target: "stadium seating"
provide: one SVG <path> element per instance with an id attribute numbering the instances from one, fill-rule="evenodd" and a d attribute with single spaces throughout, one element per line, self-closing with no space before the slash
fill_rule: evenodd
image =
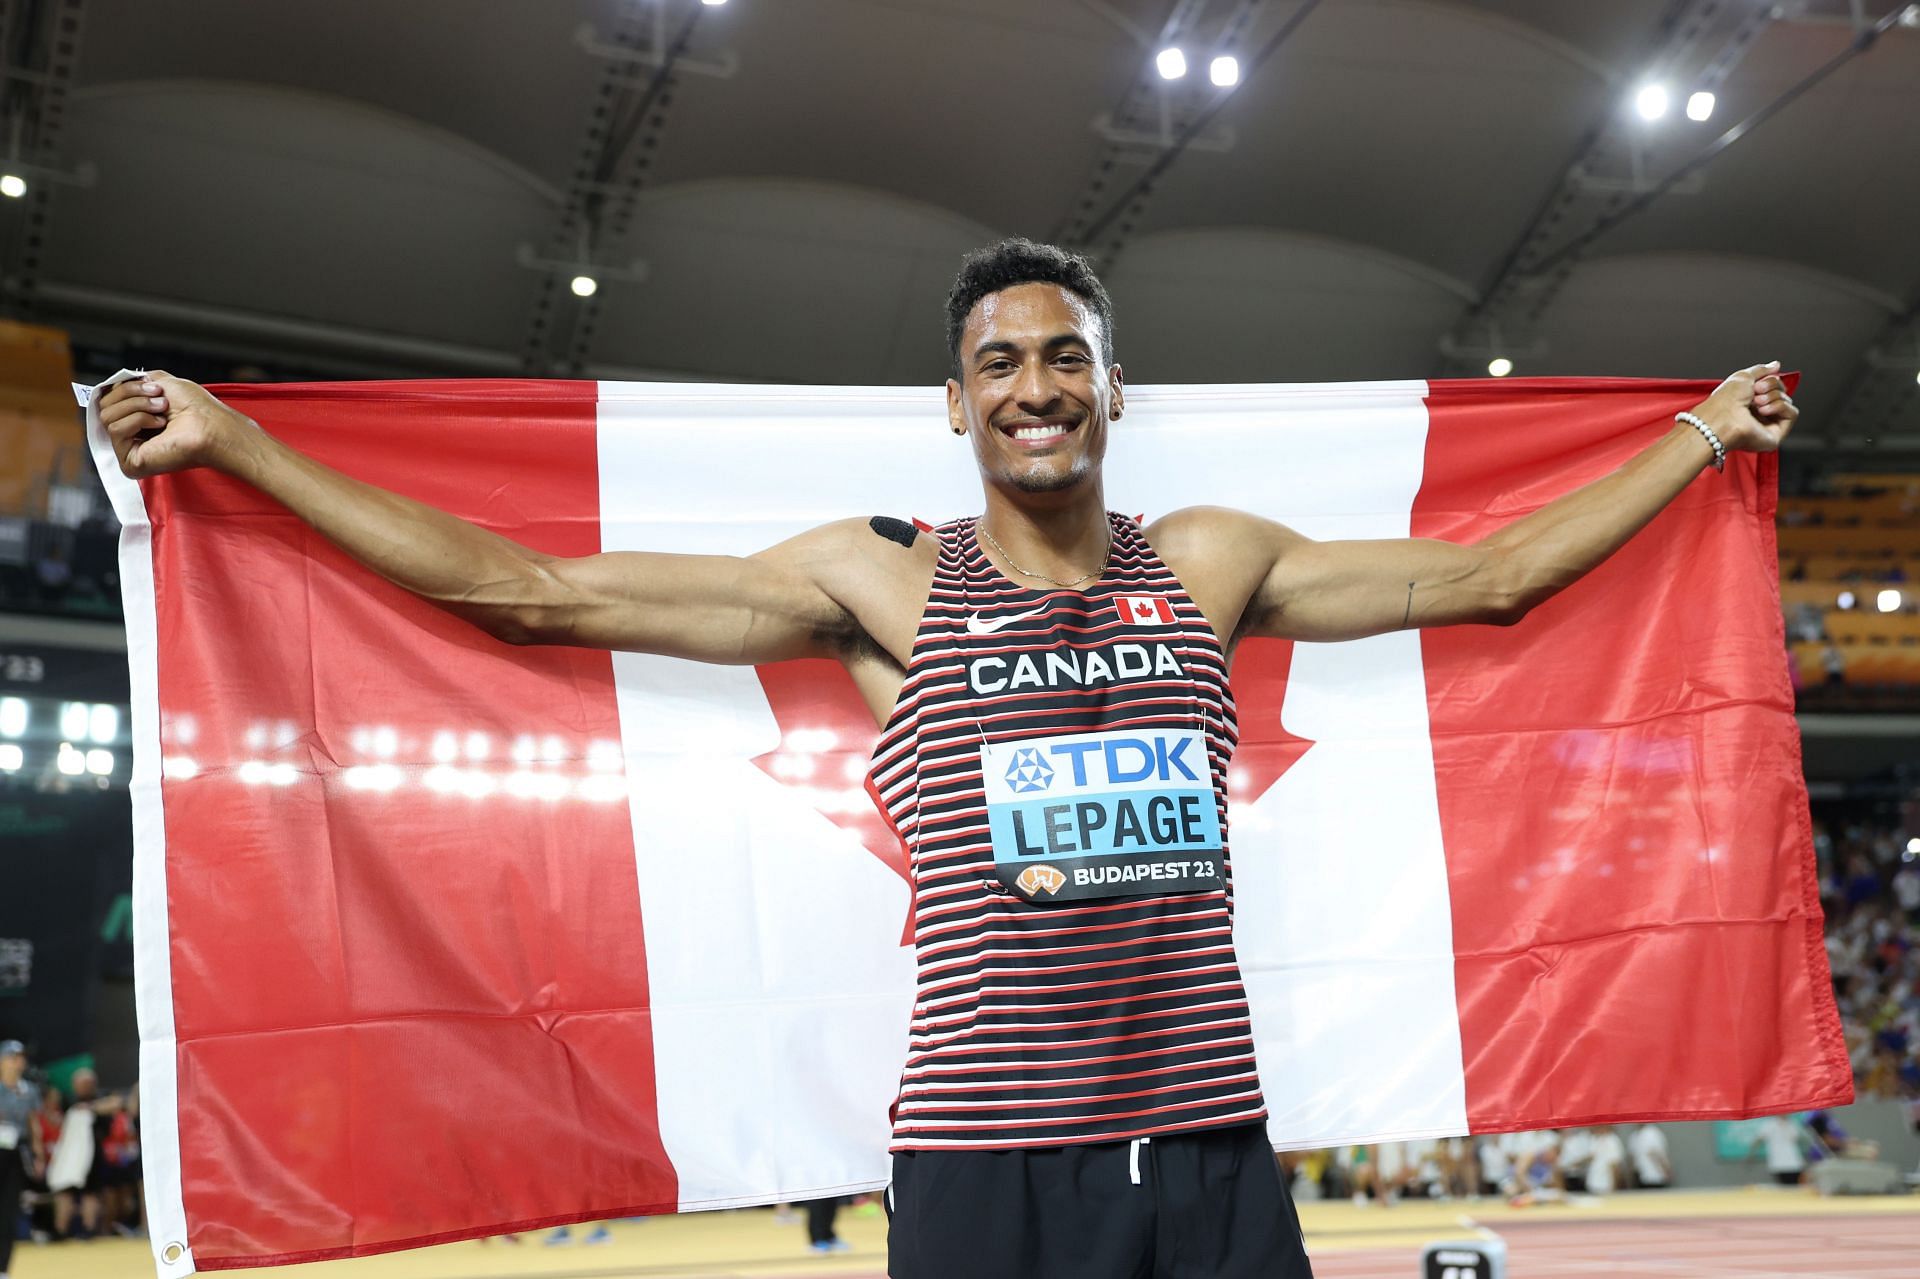
<path id="1" fill-rule="evenodd" d="M 1839 683 L 1849 690 L 1880 690 L 1906 697 L 1920 690 L 1920 474 L 1847 474 L 1829 477 L 1830 493 L 1780 498 L 1778 540 L 1782 580 L 1780 601 L 1791 626 L 1791 658 L 1801 689 L 1822 690 Z M 1820 638 L 1812 638 L 1814 614 L 1818 617 Z"/>

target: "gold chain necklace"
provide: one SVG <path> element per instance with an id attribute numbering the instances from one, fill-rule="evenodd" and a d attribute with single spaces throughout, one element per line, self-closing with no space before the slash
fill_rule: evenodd
<path id="1" fill-rule="evenodd" d="M 1064 588 L 1070 588 L 1099 576 L 1104 572 L 1110 559 L 1112 543 L 1112 532 L 1110 527 L 1106 546 L 1099 568 L 1069 581 L 1063 581 L 1025 569 L 1016 563 L 980 521 L 976 521 L 975 528 L 1013 569 L 1019 574 Z"/>

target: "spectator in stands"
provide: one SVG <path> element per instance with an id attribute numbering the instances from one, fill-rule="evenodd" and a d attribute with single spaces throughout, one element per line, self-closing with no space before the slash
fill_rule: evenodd
<path id="1" fill-rule="evenodd" d="M 1584 1193 L 1588 1190 L 1587 1176 L 1593 1153 L 1593 1140 L 1591 1132 L 1584 1128 L 1566 1130 L 1561 1140 L 1559 1167 L 1562 1187 L 1570 1193 Z"/>
<path id="2" fill-rule="evenodd" d="M 125 1093 L 121 1108 L 107 1117 L 107 1130 L 100 1144 L 102 1196 L 104 1217 L 109 1229 L 122 1236 L 133 1237 L 141 1233 L 143 1196 L 142 1191 L 142 1162 L 139 1128 L 138 1086 Z"/>
<path id="3" fill-rule="evenodd" d="M 0 1041 L 0 1279 L 6 1279 L 15 1240 L 30 1158 L 35 1157 L 33 1118 L 40 1105 L 38 1090 L 24 1078 L 27 1063 L 24 1046 L 17 1040 Z"/>
<path id="4" fill-rule="evenodd" d="M 1909 925 L 1920 925 L 1920 865 L 1908 858 L 1903 858 L 1903 863 L 1893 877 L 1891 886 L 1897 902 Z"/>
<path id="5" fill-rule="evenodd" d="M 1480 1193 L 1484 1195 L 1510 1196 L 1518 1192 L 1519 1184 L 1514 1171 L 1512 1158 L 1501 1137 L 1482 1137 L 1476 1144 Z"/>
<path id="6" fill-rule="evenodd" d="M 1598 1196 L 1608 1194 L 1626 1183 L 1628 1156 L 1627 1146 L 1614 1126 L 1606 1125 L 1592 1131 L 1585 1180 L 1587 1191 Z"/>
<path id="7" fill-rule="evenodd" d="M 113 1117 L 124 1108 L 124 1098 L 100 1093 L 97 1076 L 91 1068 L 80 1068 L 72 1077 L 73 1100 L 63 1120 L 60 1141 L 49 1157 L 48 1184 L 56 1196 L 55 1217 L 56 1234 L 65 1237 L 91 1238 L 101 1230 L 106 1163 L 103 1150 Z M 81 1219 L 77 1233 L 73 1228 L 73 1218 L 76 1201 Z"/>
<path id="8" fill-rule="evenodd" d="M 1800 1184 L 1806 1168 L 1805 1150 L 1808 1140 L 1798 1121 L 1792 1115 L 1775 1115 L 1763 1121 L 1760 1132 L 1760 1140 L 1764 1150 L 1767 1169 L 1777 1184 L 1787 1186 Z"/>
<path id="9" fill-rule="evenodd" d="M 34 1218 L 33 1237 L 38 1242 L 46 1242 L 51 1236 L 52 1195 L 46 1180 L 49 1166 L 49 1158 L 59 1139 L 65 1112 L 65 1102 L 58 1088 L 48 1085 L 41 1088 L 41 1104 L 34 1118 L 34 1149 L 38 1157 L 27 1183 L 28 1192 L 41 1197 L 41 1207 Z"/>
<path id="10" fill-rule="evenodd" d="M 838 1236 L 835 1227 L 835 1221 L 843 1199 L 837 1195 L 805 1202 L 810 1251 L 820 1255 L 849 1251 L 852 1245 Z"/>
<path id="11" fill-rule="evenodd" d="M 1478 1169 L 1472 1142 L 1470 1138 L 1450 1138 L 1438 1141 L 1435 1155 L 1440 1171 L 1443 1197 L 1466 1198 L 1476 1194 Z"/>
<path id="12" fill-rule="evenodd" d="M 1865 852 L 1854 852 L 1848 857 L 1847 874 L 1843 890 L 1846 903 L 1849 907 L 1854 907 L 1878 897 L 1882 889 L 1882 882 Z"/>
<path id="13" fill-rule="evenodd" d="M 1656 1124 L 1644 1123 L 1638 1128 L 1629 1140 L 1629 1151 L 1632 1161 L 1635 1184 L 1644 1189 L 1658 1189 L 1670 1186 L 1672 1179 L 1672 1170 L 1667 1142 L 1663 1131 Z"/>

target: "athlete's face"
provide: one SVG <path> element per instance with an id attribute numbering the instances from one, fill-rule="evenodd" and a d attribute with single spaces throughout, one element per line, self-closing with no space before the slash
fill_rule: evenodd
<path id="1" fill-rule="evenodd" d="M 1076 295 L 1056 285 L 1035 283 L 1014 286 L 983 298 L 968 315 L 960 341 L 960 378 L 946 384 L 951 429 L 969 435 L 983 479 L 991 485 L 1033 494 L 1072 489 L 1097 474 L 1106 447 L 1107 423 L 1122 412 L 1123 382 L 1120 366 L 1104 364 L 1108 354 L 1097 315 Z"/>

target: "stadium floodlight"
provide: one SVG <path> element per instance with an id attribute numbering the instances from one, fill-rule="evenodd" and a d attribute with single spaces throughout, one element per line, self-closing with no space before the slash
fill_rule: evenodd
<path id="1" fill-rule="evenodd" d="M 1221 88 L 1229 88 L 1236 85 L 1240 78 L 1240 68 L 1237 58 L 1231 55 L 1220 55 L 1212 59 L 1209 66 L 1209 77 L 1212 84 Z"/>
<path id="2" fill-rule="evenodd" d="M 1502 378 L 1509 375 L 1512 371 L 1514 366 L 1512 360 L 1502 355 L 1491 359 L 1486 369 L 1489 375 L 1496 378 Z"/>
<path id="3" fill-rule="evenodd" d="M 22 748 L 18 743 L 0 743 L 0 772 L 16 772 L 24 765 L 24 753 Z"/>
<path id="4" fill-rule="evenodd" d="M 1912 837 L 1907 842 L 1905 850 L 1905 860 L 1912 860 L 1920 856 L 1920 837 Z"/>
<path id="5" fill-rule="evenodd" d="M 1689 95 L 1685 109 L 1688 119 L 1697 122 L 1704 122 L 1710 118 L 1716 105 L 1716 95 L 1709 91 L 1701 90 Z"/>
<path id="6" fill-rule="evenodd" d="M 15 738 L 23 736 L 29 724 L 30 715 L 28 703 L 22 698 L 9 696 L 0 699 L 0 737 Z"/>
<path id="7" fill-rule="evenodd" d="M 96 748 L 86 751 L 85 758 L 86 770 L 97 776 L 109 776 L 114 768 L 114 753 L 104 749 Z"/>
<path id="8" fill-rule="evenodd" d="M 703 5 L 707 7 L 719 7 L 725 4 L 728 0 L 702 0 Z"/>
<path id="9" fill-rule="evenodd" d="M 1920 384 L 1920 370 L 1917 370 L 1915 376 L 1916 384 Z"/>
<path id="10" fill-rule="evenodd" d="M 1836 600 L 1836 607 L 1842 610 L 1848 610 L 1853 608 L 1857 601 L 1855 594 L 1850 590 L 1842 590 Z"/>
<path id="11" fill-rule="evenodd" d="M 59 773 L 70 776 L 77 776 L 85 770 L 85 755 L 69 742 L 61 742 L 57 753 L 56 762 Z"/>
<path id="12" fill-rule="evenodd" d="M 22 198 L 28 191 L 27 182 L 17 174 L 7 173 L 0 176 L 0 195 L 9 198 Z"/>
<path id="13" fill-rule="evenodd" d="M 1642 86 L 1635 95 L 1635 108 L 1643 120 L 1654 121 L 1663 117 L 1669 109 L 1671 99 L 1666 85 L 1655 83 Z"/>
<path id="14" fill-rule="evenodd" d="M 1168 47 L 1163 49 L 1156 55 L 1155 65 L 1161 77 L 1167 80 L 1178 80 L 1187 73 L 1187 61 L 1183 50 L 1177 47 Z"/>
<path id="15" fill-rule="evenodd" d="M 91 707 L 85 702 L 69 702 L 62 705 L 60 721 L 61 736 L 69 740 L 84 740 L 88 733 Z"/>
<path id="16" fill-rule="evenodd" d="M 109 704 L 95 704 L 90 708 L 88 726 L 88 735 L 95 743 L 110 744 L 117 734 L 119 715 L 116 707 Z"/>
<path id="17" fill-rule="evenodd" d="M 583 298 L 591 297 L 597 292 L 598 286 L 597 280 L 591 275 L 581 274 L 573 277 L 570 284 L 571 290 L 576 296 Z"/>
<path id="18" fill-rule="evenodd" d="M 1901 592 L 1897 589 L 1887 588 L 1879 591 L 1875 601 L 1879 612 L 1888 613 L 1897 611 L 1901 608 L 1903 601 Z"/>

